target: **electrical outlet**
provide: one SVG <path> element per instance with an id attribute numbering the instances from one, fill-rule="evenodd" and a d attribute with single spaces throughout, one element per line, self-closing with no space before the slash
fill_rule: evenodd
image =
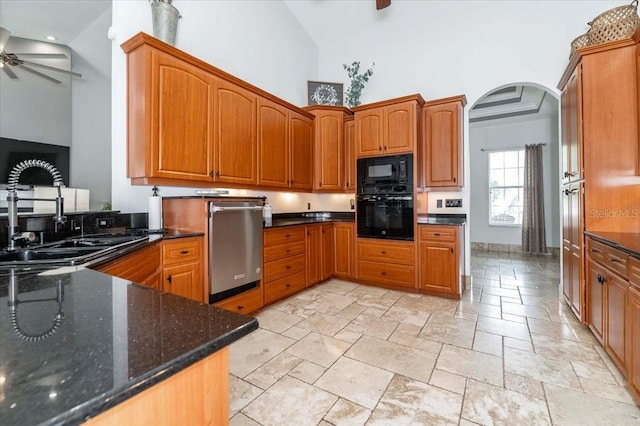
<path id="1" fill-rule="evenodd" d="M 96 224 L 98 228 L 109 228 L 113 227 L 115 222 L 114 218 L 99 218 L 96 220 Z"/>
<path id="2" fill-rule="evenodd" d="M 442 199 L 438 199 L 436 203 L 436 207 L 438 208 L 442 208 Z"/>
<path id="3" fill-rule="evenodd" d="M 458 208 L 462 207 L 462 199 L 446 199 L 445 202 L 445 207 L 449 208 L 450 207 Z"/>

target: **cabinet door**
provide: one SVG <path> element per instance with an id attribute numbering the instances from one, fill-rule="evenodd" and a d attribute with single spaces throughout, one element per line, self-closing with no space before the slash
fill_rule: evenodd
<path id="1" fill-rule="evenodd" d="M 214 181 L 219 182 L 246 184 L 257 184 L 256 117 L 256 96 L 252 93 L 231 83 L 217 79 L 215 96 L 216 102 L 214 123 L 215 129 L 214 146 L 215 168 Z"/>
<path id="2" fill-rule="evenodd" d="M 335 247 L 334 258 L 335 276 L 339 278 L 344 278 L 351 279 L 355 278 L 355 249 L 354 245 L 355 239 L 355 224 L 351 223 L 334 223 L 333 229 L 334 233 L 334 241 Z"/>
<path id="3" fill-rule="evenodd" d="M 212 76 L 180 60 L 158 52 L 152 52 L 152 106 L 153 116 L 151 137 L 152 143 L 152 176 L 156 177 L 188 180 L 211 181 L 210 174 L 212 170 L 213 128 L 211 124 L 213 109 L 214 80 Z M 143 141 L 128 141 L 142 146 Z M 137 167 L 131 164 L 129 169 Z"/>
<path id="4" fill-rule="evenodd" d="M 583 145 L 582 132 L 582 95 L 581 64 L 576 67 L 574 72 L 567 83 L 568 108 L 567 117 L 569 129 L 569 158 L 568 162 L 569 169 L 567 178 L 571 181 L 579 180 L 583 178 L 583 154 L 582 149 Z"/>
<path id="5" fill-rule="evenodd" d="M 288 123 L 288 113 L 286 109 L 279 105 L 266 99 L 259 98 L 257 108 L 257 135 L 258 157 L 258 184 L 268 186 L 285 187 L 289 187 L 289 146 Z"/>
<path id="6" fill-rule="evenodd" d="M 382 150 L 383 154 L 404 153 L 412 153 L 415 145 L 417 129 L 416 128 L 416 102 L 407 102 L 401 104 L 385 107 L 384 112 L 384 133 Z"/>
<path id="7" fill-rule="evenodd" d="M 315 116 L 315 123 L 316 128 L 315 137 L 315 174 L 316 178 L 314 184 L 314 190 L 342 190 L 343 186 L 343 158 L 344 154 L 343 141 L 343 112 L 323 112 Z"/>
<path id="8" fill-rule="evenodd" d="M 354 114 L 357 154 L 358 157 L 378 155 L 382 155 L 383 123 L 383 108 L 375 108 L 369 110 L 359 111 Z"/>
<path id="9" fill-rule="evenodd" d="M 419 274 L 419 285 L 422 289 L 445 293 L 456 293 L 458 284 L 456 261 L 457 256 L 455 244 L 435 243 L 420 243 L 419 252 L 420 259 Z"/>
<path id="10" fill-rule="evenodd" d="M 588 261 L 587 288 L 587 322 L 595 337 L 603 344 L 604 322 L 604 281 L 606 273 L 603 268 L 599 266 L 592 261 Z"/>
<path id="11" fill-rule="evenodd" d="M 628 290 L 629 284 L 624 279 L 612 274 L 607 274 L 605 289 L 607 293 L 606 298 L 606 335 L 605 342 L 606 348 L 614 361 L 622 371 L 626 371 L 626 331 L 627 309 L 628 305 L 627 300 Z"/>
<path id="12" fill-rule="evenodd" d="M 629 298 L 628 321 L 627 327 L 629 351 L 628 362 L 628 382 L 631 389 L 638 396 L 640 396 L 640 288 L 629 286 Z"/>
<path id="13" fill-rule="evenodd" d="M 306 226 L 306 239 L 307 267 L 307 286 L 313 285 L 321 281 L 322 277 L 321 260 L 321 226 L 319 225 Z"/>
<path id="14" fill-rule="evenodd" d="M 571 132 L 570 119 L 571 114 L 570 107 L 570 100 L 569 87 L 566 85 L 561 94 L 561 126 L 562 130 L 561 145 L 561 180 L 563 184 L 569 183 L 570 161 Z"/>
<path id="15" fill-rule="evenodd" d="M 424 107 L 425 144 L 424 171 L 425 175 L 424 180 L 426 187 L 462 187 L 462 166 L 461 155 L 462 133 L 461 125 L 462 107 L 459 102 Z"/>
<path id="16" fill-rule="evenodd" d="M 91 268 L 98 271 L 134 282 L 146 285 L 154 288 L 163 289 L 159 282 L 161 267 L 161 251 L 159 242 L 150 246 L 140 249 L 107 263 Z"/>
<path id="17" fill-rule="evenodd" d="M 572 307 L 578 318 L 581 318 L 582 308 L 584 281 L 583 275 L 584 265 L 583 257 L 584 259 L 583 249 L 584 245 L 583 238 L 583 221 L 582 217 L 583 211 L 583 201 L 582 184 L 576 184 L 569 190 L 570 214 L 570 225 L 569 229 L 570 233 L 572 262 L 571 283 L 571 289 L 572 293 L 571 297 Z"/>
<path id="18" fill-rule="evenodd" d="M 200 282 L 199 263 L 187 263 L 163 268 L 163 290 L 166 292 L 202 302 L 202 294 Z"/>
<path id="19" fill-rule="evenodd" d="M 333 228 L 333 224 L 328 224 L 324 225 L 321 225 L 321 238 L 322 242 L 321 245 L 322 249 L 321 262 L 322 263 L 321 268 L 322 280 L 326 280 L 332 276 L 334 272 L 334 249 Z"/>
<path id="20" fill-rule="evenodd" d="M 355 131 L 355 124 L 353 119 L 344 121 L 344 151 L 345 183 L 344 188 L 346 192 L 355 193 L 356 189 L 356 154 Z"/>
<path id="21" fill-rule="evenodd" d="M 562 265 L 563 263 L 562 272 L 562 289 L 564 298 L 568 305 L 572 306 L 573 304 L 571 299 L 573 294 L 571 287 L 572 279 L 571 281 L 572 263 L 571 249 L 570 244 L 562 244 Z"/>
<path id="22" fill-rule="evenodd" d="M 289 123 L 290 133 L 290 187 L 311 190 L 313 185 L 313 121 L 306 117 L 290 111 L 290 119 Z"/>

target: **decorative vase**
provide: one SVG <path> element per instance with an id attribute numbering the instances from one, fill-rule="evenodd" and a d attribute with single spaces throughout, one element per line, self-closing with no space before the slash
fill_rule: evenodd
<path id="1" fill-rule="evenodd" d="M 152 9 L 153 25 L 153 35 L 171 45 L 175 45 L 175 41 L 178 21 L 180 17 L 179 11 L 171 4 L 159 1 L 154 1 L 151 5 Z"/>

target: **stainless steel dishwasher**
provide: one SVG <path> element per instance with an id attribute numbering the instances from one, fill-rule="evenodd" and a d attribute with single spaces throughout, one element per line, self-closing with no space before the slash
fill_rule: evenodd
<path id="1" fill-rule="evenodd" d="M 209 260 L 209 303 L 214 303 L 255 287 L 262 277 L 263 251 L 263 222 L 262 211 L 263 200 L 258 201 L 223 201 L 209 202 Z"/>

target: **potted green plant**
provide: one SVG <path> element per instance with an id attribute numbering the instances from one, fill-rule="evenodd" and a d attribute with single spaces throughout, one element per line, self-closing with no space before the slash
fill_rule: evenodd
<path id="1" fill-rule="evenodd" d="M 350 65 L 343 64 L 343 68 L 347 71 L 348 76 L 351 80 L 346 92 L 346 105 L 349 107 L 357 106 L 361 104 L 360 97 L 365 84 L 373 74 L 373 67 L 376 65 L 373 63 L 371 68 L 367 69 L 364 73 L 359 73 L 360 67 L 360 61 L 355 61 Z"/>
<path id="2" fill-rule="evenodd" d="M 175 45 L 175 41 L 177 29 L 178 19 L 181 17 L 179 11 L 171 4 L 173 0 L 148 0 L 151 5 L 153 22 L 153 35 L 171 45 Z"/>

